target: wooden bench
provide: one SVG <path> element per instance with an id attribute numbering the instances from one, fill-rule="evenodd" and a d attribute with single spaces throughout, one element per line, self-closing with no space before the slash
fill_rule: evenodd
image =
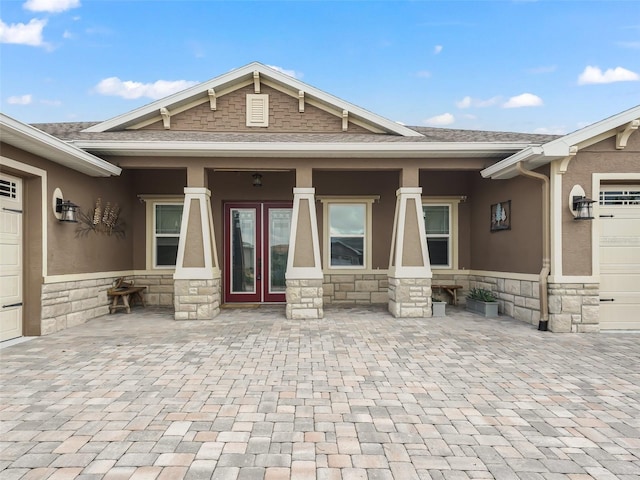
<path id="1" fill-rule="evenodd" d="M 452 302 L 450 303 L 453 305 L 457 305 L 457 290 L 464 288 L 460 285 L 432 285 L 432 290 L 436 290 L 443 291 L 447 292 L 451 297 Z"/>
<path id="2" fill-rule="evenodd" d="M 114 313 L 118 309 L 125 309 L 127 314 L 131 312 L 131 306 L 135 303 L 140 303 L 144 307 L 146 307 L 144 300 L 143 293 L 147 286 L 134 286 L 134 281 L 125 282 L 123 278 L 118 278 L 114 284 L 114 287 L 107 291 L 108 296 L 112 297 L 112 302 L 109 308 L 110 313 Z"/>

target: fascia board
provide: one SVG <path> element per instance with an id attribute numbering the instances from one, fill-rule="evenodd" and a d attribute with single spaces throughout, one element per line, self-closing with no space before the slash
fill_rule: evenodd
<path id="1" fill-rule="evenodd" d="M 311 157 L 346 155 L 351 156 L 392 157 L 397 156 L 410 157 L 462 156 L 466 155 L 487 157 L 509 154 L 522 149 L 526 145 L 511 142 L 497 143 L 409 143 L 405 144 L 391 143 L 316 143 L 262 142 L 156 142 L 142 141 L 138 142 L 98 141 L 74 141 L 75 145 L 85 150 L 113 155 L 202 156 L 232 156 L 257 155 L 266 156 L 285 155 L 289 156 L 300 155 Z"/>
<path id="2" fill-rule="evenodd" d="M 38 129 L 0 113 L 0 129 L 2 140 L 12 145 L 12 139 L 21 141 L 15 146 L 40 156 L 45 155 L 46 159 L 91 176 L 104 177 L 120 175 L 122 169 L 69 143 L 63 141 Z"/>
<path id="3" fill-rule="evenodd" d="M 336 97 L 314 87 L 257 62 L 254 62 L 245 66 L 209 80 L 121 115 L 92 126 L 83 131 L 88 132 L 104 132 L 116 128 L 123 128 L 143 121 L 150 116 L 157 116 L 158 110 L 162 107 L 167 107 L 170 111 L 172 105 L 187 101 L 192 98 L 201 95 L 211 88 L 219 88 L 249 77 L 256 71 L 274 81 L 283 84 L 296 91 L 301 90 L 320 101 L 349 111 L 349 113 L 355 115 L 381 127 L 388 131 L 399 135 L 413 137 L 423 135 L 413 130 Z"/>
<path id="4" fill-rule="evenodd" d="M 541 146 L 529 146 L 485 169 L 480 172 L 483 178 L 502 179 L 512 178 L 517 175 L 517 164 L 521 162 L 527 162 L 543 154 L 543 150 Z"/>
<path id="5" fill-rule="evenodd" d="M 572 147 L 584 148 L 616 134 L 619 127 L 639 118 L 640 118 L 640 105 L 623 112 L 542 145 L 529 147 L 481 171 L 481 175 L 485 178 L 500 179 L 512 178 L 518 174 L 516 164 L 523 161 L 530 168 L 535 168 L 550 163 L 554 160 L 570 156 Z"/>

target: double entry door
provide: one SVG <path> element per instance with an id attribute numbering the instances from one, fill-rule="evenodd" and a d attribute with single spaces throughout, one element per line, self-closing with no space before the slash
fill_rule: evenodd
<path id="1" fill-rule="evenodd" d="M 235 303 L 285 302 L 285 276 L 289 246 L 289 237 L 291 228 L 292 208 L 291 203 L 260 202 L 246 203 L 225 203 L 225 252 L 224 257 L 225 269 L 225 303 Z"/>

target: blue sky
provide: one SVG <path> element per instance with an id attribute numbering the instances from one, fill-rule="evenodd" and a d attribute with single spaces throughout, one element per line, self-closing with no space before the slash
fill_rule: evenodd
<path id="1" fill-rule="evenodd" d="M 0 110 L 27 123 L 106 120 L 198 82 L 205 81 L 255 60 L 278 68 L 311 85 L 395 121 L 410 125 L 542 133 L 567 133 L 640 104 L 640 2 L 636 1 L 320 1 L 221 1 L 3 0 L 0 13 Z"/>

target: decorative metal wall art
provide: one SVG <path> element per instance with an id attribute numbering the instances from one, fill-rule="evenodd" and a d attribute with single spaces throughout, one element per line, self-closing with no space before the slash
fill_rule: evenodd
<path id="1" fill-rule="evenodd" d="M 82 212 L 78 212 L 78 217 L 80 225 L 76 231 L 77 236 L 86 236 L 91 232 L 107 235 L 114 235 L 118 238 L 125 238 L 125 224 L 120 217 L 120 213 L 121 209 L 117 203 L 113 205 L 109 202 L 103 207 L 101 198 L 98 198 L 94 209 L 89 209 L 86 213 Z"/>
<path id="2" fill-rule="evenodd" d="M 511 200 L 502 202 L 491 205 L 491 216 L 490 229 L 492 232 L 511 229 Z"/>

